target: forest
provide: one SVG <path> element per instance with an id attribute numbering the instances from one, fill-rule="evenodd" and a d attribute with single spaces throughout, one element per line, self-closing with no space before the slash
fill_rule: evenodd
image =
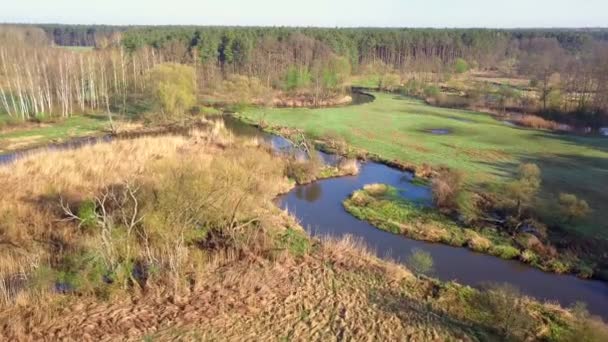
<path id="1" fill-rule="evenodd" d="M 127 98 L 146 91 L 148 71 L 157 64 L 170 62 L 190 65 L 196 69 L 197 95 L 227 102 L 288 104 L 285 98 L 304 97 L 310 105 L 318 105 L 344 94 L 348 85 L 361 85 L 395 91 L 424 98 L 432 103 L 449 107 L 466 107 L 504 113 L 508 111 L 537 115 L 562 123 L 597 127 L 605 124 L 608 110 L 608 31 L 600 29 L 573 30 L 412 29 L 356 29 L 229 27 L 138 27 L 41 25 L 37 27 L 23 26 L 3 26 L 0 35 L 2 42 L 0 68 L 4 80 L 0 97 L 0 109 L 16 118 L 26 119 L 45 114 L 66 116 L 75 108 L 96 110 L 126 108 Z M 468 76 L 473 70 L 506 81 L 478 80 Z"/>

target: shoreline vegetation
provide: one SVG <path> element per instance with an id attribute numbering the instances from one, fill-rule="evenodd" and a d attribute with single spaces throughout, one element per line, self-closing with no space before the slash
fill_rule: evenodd
<path id="1" fill-rule="evenodd" d="M 344 209 L 357 218 L 368 222 L 377 228 L 413 239 L 467 248 L 473 251 L 498 257 L 504 259 L 513 259 L 545 271 L 559 274 L 568 273 L 574 274 L 581 278 L 590 278 L 594 271 L 586 264 L 558 254 L 546 254 L 546 248 L 535 235 L 528 233 L 520 234 L 516 237 L 502 233 L 494 228 L 472 228 L 458 223 L 452 218 L 442 213 L 436 208 L 424 206 L 408 200 L 403 197 L 396 188 L 383 184 L 368 184 L 362 189 L 353 192 L 351 196 L 343 201 Z"/>
<path id="2" fill-rule="evenodd" d="M 552 269 L 560 273 L 572 273 L 603 280 L 608 279 L 608 262 L 599 252 L 608 243 L 604 237 L 595 235 L 603 233 L 601 194 L 594 183 L 602 177 L 601 173 L 593 177 L 575 172 L 569 166 L 579 160 L 574 154 L 595 155 L 587 160 L 595 167 L 587 170 L 602 170 L 599 156 L 605 154 L 599 146 L 607 143 L 601 138 L 588 138 L 557 136 L 539 131 L 512 128 L 501 124 L 485 114 L 432 107 L 414 100 L 384 93 L 373 93 L 378 100 L 361 106 L 352 107 L 347 110 L 335 109 L 304 110 L 300 109 L 250 109 L 234 115 L 239 118 L 268 132 L 284 136 L 306 135 L 320 150 L 362 160 L 371 160 L 415 174 L 418 178 L 430 180 L 437 176 L 442 169 L 456 170 L 464 174 L 463 194 L 458 201 L 467 203 L 463 207 L 467 216 L 479 216 L 473 204 L 477 202 L 484 206 L 490 203 L 498 208 L 481 219 L 490 220 L 504 224 L 509 223 L 499 215 L 508 214 L 507 207 L 518 203 L 503 199 L 507 187 L 525 183 L 516 183 L 517 165 L 521 160 L 538 163 L 540 176 L 537 185 L 532 185 L 528 207 L 521 212 L 529 211 L 534 207 L 536 219 L 520 219 L 524 226 L 531 225 L 532 232 L 539 232 L 547 255 L 566 254 L 568 263 L 557 263 L 544 269 Z M 520 157 L 524 142 L 530 140 L 543 139 L 539 153 L 567 153 L 572 155 L 573 161 L 559 159 L 552 161 L 526 148 L 526 157 Z M 567 192 L 575 194 L 572 208 L 580 208 L 584 216 L 580 218 L 563 216 L 570 210 L 562 205 L 562 198 L 571 197 Z M 450 134 L 434 136 L 421 127 L 433 125 L 452 128 Z M 481 130 L 495 128 L 508 135 L 489 135 Z M 496 150 L 494 140 L 501 143 L 501 151 Z M 424 141 L 416 140 L 422 133 L 426 136 Z M 472 133 L 474 140 L 462 140 Z M 569 153 L 562 149 L 574 149 Z"/>
<path id="3" fill-rule="evenodd" d="M 357 339 L 396 339 L 403 336 L 419 339 L 541 339 L 564 342 L 583 333 L 600 342 L 607 334 L 605 325 L 579 308 L 568 309 L 524 297 L 510 287 L 496 286 L 481 290 L 415 275 L 401 265 L 378 259 L 352 240 L 322 241 L 308 237 L 294 219 L 274 206 L 271 199 L 296 185 L 288 180 L 289 158 L 275 155 L 257 139 L 234 137 L 218 122 L 204 129 L 192 130 L 189 135 L 162 135 L 121 140 L 64 151 L 41 151 L 0 168 L 0 187 L 7 194 L 0 201 L 4 245 L 0 258 L 3 308 L 0 317 L 2 336 L 15 340 L 34 338 L 204 338 L 229 338 L 256 332 L 270 338 L 326 339 L 341 331 L 341 336 Z"/>
<path id="4" fill-rule="evenodd" d="M 559 274 L 572 274 L 584 279 L 606 280 L 594 267 L 572 255 L 562 256 L 553 247 L 545 245 L 533 232 L 520 234 L 515 237 L 491 227 L 473 228 L 456 222 L 454 218 L 441 212 L 436 208 L 421 208 L 415 203 L 411 203 L 396 195 L 396 189 L 382 184 L 369 184 L 369 188 L 356 191 L 343 202 L 345 210 L 357 218 L 368 222 L 378 228 L 413 239 L 450 245 L 456 247 L 463 247 L 471 250 L 505 259 L 515 259 L 543 271 Z M 387 160 L 378 155 L 364 151 L 353 149 L 349 146 L 321 140 L 314 140 L 315 148 L 325 152 L 364 162 L 368 160 L 414 174 L 413 183 L 430 187 L 432 178 L 438 175 L 437 169 L 427 164 L 415 165 L 395 160 Z M 302 136 L 303 132 L 283 127 L 274 127 L 252 123 L 245 118 L 236 117 L 268 133 L 288 138 Z M 327 177 L 341 176 L 338 174 Z"/>
<path id="5" fill-rule="evenodd" d="M 464 247 L 477 251 L 507 259 L 516 259 L 545 271 L 559 273 L 573 273 L 583 278 L 598 277 L 597 270 L 587 262 L 577 261 L 575 256 L 559 257 L 555 251 L 548 251 L 541 241 L 532 234 L 521 234 L 517 237 L 502 233 L 493 228 L 460 229 L 456 224 L 443 224 L 445 232 L 453 232 L 457 237 L 427 237 L 405 229 L 406 236 L 416 239 L 444 243 L 455 246 Z M 316 149 L 342 156 L 342 160 L 334 166 L 324 165 L 315 155 L 311 162 L 296 156 L 291 157 L 288 169 L 289 176 L 297 184 L 307 184 L 321 179 L 358 174 L 357 160 L 373 160 L 404 171 L 412 172 L 421 183 L 437 175 L 437 170 L 427 164 L 415 165 L 393 160 L 387 160 L 375 154 L 355 149 L 345 143 L 340 143 L 338 138 L 331 141 L 317 139 L 312 141 Z M 150 127 L 136 122 L 115 124 L 113 135 L 118 138 L 173 132 L 187 132 L 190 127 L 209 124 L 208 120 L 192 118 L 177 124 L 158 124 Z M 267 132 L 295 140 L 295 144 L 311 144 L 306 139 L 303 132 L 282 127 L 274 127 L 252 122 L 237 112 L 234 116 Z M 382 217 L 372 217 L 371 223 L 382 228 L 395 225 L 382 221 Z M 359 213 L 358 218 L 371 220 Z M 354 206 L 350 205 L 348 211 L 353 213 Z M 438 221 L 445 223 L 448 218 L 444 217 Z M 305 145 L 305 149 L 313 148 Z M 36 145 L 29 147 L 36 149 Z"/>

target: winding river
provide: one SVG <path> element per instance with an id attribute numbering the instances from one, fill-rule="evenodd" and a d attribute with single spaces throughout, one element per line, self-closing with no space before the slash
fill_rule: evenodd
<path id="1" fill-rule="evenodd" d="M 467 249 L 413 240 L 383 231 L 353 217 L 343 209 L 342 202 L 354 191 L 369 183 L 385 183 L 401 189 L 403 196 L 411 200 L 430 203 L 431 195 L 429 188 L 413 184 L 411 173 L 401 171 L 378 163 L 370 162 L 361 165 L 361 172 L 356 176 L 328 179 L 297 187 L 285 195 L 278 198 L 278 205 L 289 210 L 313 236 L 328 236 L 340 238 L 349 235 L 359 239 L 380 257 L 403 263 L 415 247 L 431 253 L 435 264 L 433 276 L 443 280 L 454 280 L 460 283 L 477 287 L 491 283 L 506 283 L 514 285 L 523 293 L 541 300 L 555 301 L 564 306 L 569 306 L 577 302 L 584 302 L 590 312 L 608 320 L 608 283 L 597 281 L 580 279 L 574 276 L 546 273 L 517 261 L 507 260 L 474 252 Z M 257 136 L 263 138 L 277 151 L 290 150 L 290 143 L 280 137 L 264 133 L 229 116 L 225 121 L 228 128 L 238 135 Z M 86 144 L 110 141 L 109 137 L 81 139 L 70 142 L 51 146 L 55 149 L 77 148 Z M 11 162 L 28 151 L 0 155 L 0 165 Z M 326 163 L 335 163 L 336 157 L 319 152 Z M 369 101 L 369 98 L 360 98 L 354 103 Z"/>
<path id="2" fill-rule="evenodd" d="M 411 254 L 413 249 L 421 249 L 430 253 L 434 260 L 434 271 L 433 276 L 445 281 L 454 280 L 460 283 L 476 287 L 496 283 L 508 283 L 519 289 L 522 293 L 541 300 L 555 301 L 564 306 L 569 306 L 579 302 L 584 302 L 590 312 L 608 320 L 608 283 L 602 281 L 581 279 L 575 276 L 548 273 L 514 260 L 507 260 L 484 254 L 474 252 L 468 249 L 414 240 L 378 229 L 366 222 L 359 220 L 345 211 L 341 203 L 354 191 L 369 183 L 383 183 L 391 185 L 401 190 L 401 194 L 409 200 L 431 204 L 431 192 L 428 187 L 412 184 L 413 175 L 376 162 L 368 162 L 361 165 L 361 172 L 356 176 L 336 178 L 318 181 L 308 185 L 298 186 L 278 199 L 278 204 L 295 216 L 312 236 L 329 236 L 339 238 L 349 235 L 363 242 L 380 257 L 404 263 Z M 256 135 L 263 138 L 277 150 L 289 149 L 289 143 L 280 137 L 260 132 L 257 128 L 244 124 L 233 118 L 228 118 L 224 121 L 232 131 L 240 135 Z M 323 159 L 328 163 L 335 162 L 336 157 L 319 152 Z"/>

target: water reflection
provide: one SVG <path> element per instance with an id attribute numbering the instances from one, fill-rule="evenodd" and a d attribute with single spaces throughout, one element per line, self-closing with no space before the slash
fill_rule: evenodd
<path id="1" fill-rule="evenodd" d="M 307 201 L 311 203 L 315 202 L 321 198 L 322 194 L 322 186 L 318 182 L 314 182 L 314 183 L 304 186 L 297 187 L 295 191 L 295 195 L 298 199 Z"/>

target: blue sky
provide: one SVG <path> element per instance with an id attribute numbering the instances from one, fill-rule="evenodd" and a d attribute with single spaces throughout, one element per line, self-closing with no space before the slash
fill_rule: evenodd
<path id="1" fill-rule="evenodd" d="M 418 27 L 608 27 L 608 0 L 447 0 L 293 0 L 93 0 L 2 0 L 0 7 L 0 22 L 95 24 L 178 24 L 221 25 L 310 26 L 343 27 L 347 26 Z"/>

